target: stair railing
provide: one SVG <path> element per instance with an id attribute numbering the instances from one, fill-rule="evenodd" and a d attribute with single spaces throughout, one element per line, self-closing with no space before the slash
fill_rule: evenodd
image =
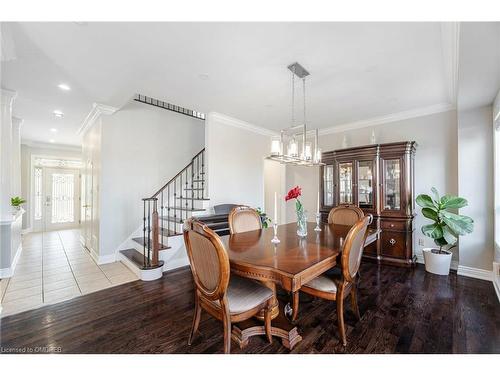
<path id="1" fill-rule="evenodd" d="M 183 233 L 177 229 L 178 224 L 182 224 L 191 216 L 191 212 L 195 210 L 195 200 L 204 199 L 205 181 L 205 148 L 192 158 L 191 162 L 187 165 L 178 173 L 154 194 L 148 198 L 143 198 L 144 211 L 143 214 L 143 256 L 145 269 L 158 266 L 159 251 L 168 247 L 165 238 L 170 236 Z M 158 202 L 160 206 L 160 210 L 158 213 Z"/>

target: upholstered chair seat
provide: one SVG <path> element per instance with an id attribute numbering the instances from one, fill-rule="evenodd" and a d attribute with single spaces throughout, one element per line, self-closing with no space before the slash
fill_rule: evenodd
<path id="1" fill-rule="evenodd" d="M 272 290 L 261 284 L 252 280 L 243 278 L 233 275 L 231 275 L 227 291 L 227 296 L 230 314 L 232 315 L 241 313 L 253 309 L 269 300 L 273 295 Z M 220 302 L 217 300 L 211 302 L 220 307 Z"/>
<path id="2" fill-rule="evenodd" d="M 336 293 L 338 284 L 341 283 L 342 279 L 341 275 L 337 276 L 338 277 L 332 276 L 334 277 L 330 276 L 323 274 L 305 284 L 305 287 L 329 293 Z"/>

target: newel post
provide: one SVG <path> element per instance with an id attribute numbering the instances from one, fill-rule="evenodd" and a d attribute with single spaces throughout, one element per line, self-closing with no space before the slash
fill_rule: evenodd
<path id="1" fill-rule="evenodd" d="M 152 224 L 152 238 L 153 236 L 152 253 L 151 266 L 155 267 L 158 266 L 159 260 L 159 218 L 157 208 L 157 200 L 159 199 L 155 198 L 153 203 Z"/>

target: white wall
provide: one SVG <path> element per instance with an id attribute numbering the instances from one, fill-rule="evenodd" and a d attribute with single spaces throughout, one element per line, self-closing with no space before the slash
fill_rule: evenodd
<path id="1" fill-rule="evenodd" d="M 469 206 L 460 210 L 462 214 L 470 216 L 474 219 L 474 233 L 460 238 L 460 265 L 463 266 L 488 270 L 492 269 L 494 249 L 493 232 L 494 209 L 493 178 L 493 141 L 492 106 L 487 106 L 458 113 L 459 178 L 459 195 L 469 200 Z"/>
<path id="2" fill-rule="evenodd" d="M 500 90 L 494 102 L 492 115 L 494 120 L 494 184 L 494 211 L 495 209 L 494 222 L 495 227 L 494 231 L 495 253 L 494 258 L 496 262 L 500 262 Z"/>
<path id="3" fill-rule="evenodd" d="M 219 204 L 243 204 L 255 207 L 264 207 L 264 158 L 270 154 L 271 132 L 254 126 L 245 122 L 227 116 L 212 112 L 207 116 L 205 137 L 206 143 L 208 178 L 208 194 L 211 206 Z"/>
<path id="4" fill-rule="evenodd" d="M 112 115 L 102 117 L 101 171 L 100 190 L 100 257 L 113 254 L 119 247 L 142 223 L 142 198 L 150 196 L 191 161 L 192 157 L 204 148 L 204 121 L 133 101 Z"/>
<path id="5" fill-rule="evenodd" d="M 277 219 L 278 224 L 282 224 L 287 222 L 286 215 L 286 206 L 284 200 L 286 193 L 286 166 L 271 160 L 264 160 L 264 206 L 262 207 L 269 217 L 273 222 Z M 277 195 L 277 217 L 275 217 L 274 207 L 275 203 L 275 192 Z"/>
<path id="6" fill-rule="evenodd" d="M 45 144 L 36 142 L 38 143 L 21 144 L 21 196 L 28 201 L 24 206 L 26 212 L 23 216 L 23 229 L 31 229 L 33 224 L 32 222 L 33 214 L 31 210 L 31 202 L 32 198 L 31 194 L 32 190 L 32 166 L 31 164 L 33 155 L 51 157 L 65 159 L 81 159 L 81 149 L 77 147 L 59 145 Z"/>
<path id="7" fill-rule="evenodd" d="M 319 143 L 323 151 L 329 151 L 342 148 L 343 139 L 346 135 L 347 147 L 361 146 L 370 144 L 372 131 L 375 132 L 377 143 L 385 143 L 410 140 L 418 142 L 415 163 L 415 184 L 416 194 L 428 193 L 431 187 L 435 187 L 442 193 L 458 194 L 457 163 L 457 142 L 456 111 L 450 111 L 441 113 L 399 121 L 366 128 L 355 129 L 344 132 L 320 135 Z M 309 213 L 309 220 L 313 222 L 316 203 L 317 190 L 319 185 L 319 176 L 317 170 L 301 167 L 287 167 L 287 180 L 289 185 L 299 184 L 304 190 L 304 202 Z M 420 255 L 422 246 L 418 246 L 418 238 L 423 239 L 426 247 L 433 245 L 433 241 L 421 234 L 420 227 L 427 222 L 420 213 L 415 220 L 414 250 Z M 293 221 L 293 208 L 288 207 L 288 220 Z"/>
<path id="8" fill-rule="evenodd" d="M 292 188 L 299 185 L 302 189 L 302 195 L 299 199 L 307 212 L 307 220 L 310 222 L 314 222 L 317 209 L 317 194 L 319 190 L 319 167 L 309 167 L 288 165 L 286 168 L 286 190 L 285 194 Z M 288 223 L 297 221 L 295 207 L 295 200 L 286 203 L 286 222 Z"/>

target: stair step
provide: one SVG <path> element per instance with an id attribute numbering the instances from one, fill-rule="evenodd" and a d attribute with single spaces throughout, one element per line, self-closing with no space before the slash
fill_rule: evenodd
<path id="1" fill-rule="evenodd" d="M 201 182 L 205 182 L 205 180 L 203 179 L 196 179 L 192 180 L 193 184 L 195 182 L 200 183 Z"/>
<path id="2" fill-rule="evenodd" d="M 121 250 L 120 253 L 126 257 L 126 258 L 140 269 L 154 269 L 162 267 L 164 263 L 163 261 L 159 261 L 159 262 L 158 266 L 152 267 L 144 267 L 144 258 L 143 254 L 135 249 L 128 249 L 124 250 Z"/>
<path id="3" fill-rule="evenodd" d="M 185 188 L 184 190 L 198 191 L 202 191 L 206 189 L 202 188 Z"/>
<path id="4" fill-rule="evenodd" d="M 146 245 L 145 244 L 144 242 L 145 242 L 143 237 L 139 237 L 131 239 L 136 242 L 142 246 Z M 161 243 L 160 242 L 160 246 L 159 250 L 165 250 L 170 248 L 169 246 L 161 245 Z M 164 235 L 166 235 L 168 236 L 169 234 L 164 231 Z M 175 233 L 173 231 L 169 231 L 173 234 Z M 152 239 L 151 241 L 151 247 L 152 245 Z M 161 231 L 159 231 L 160 233 L 161 235 Z"/>

